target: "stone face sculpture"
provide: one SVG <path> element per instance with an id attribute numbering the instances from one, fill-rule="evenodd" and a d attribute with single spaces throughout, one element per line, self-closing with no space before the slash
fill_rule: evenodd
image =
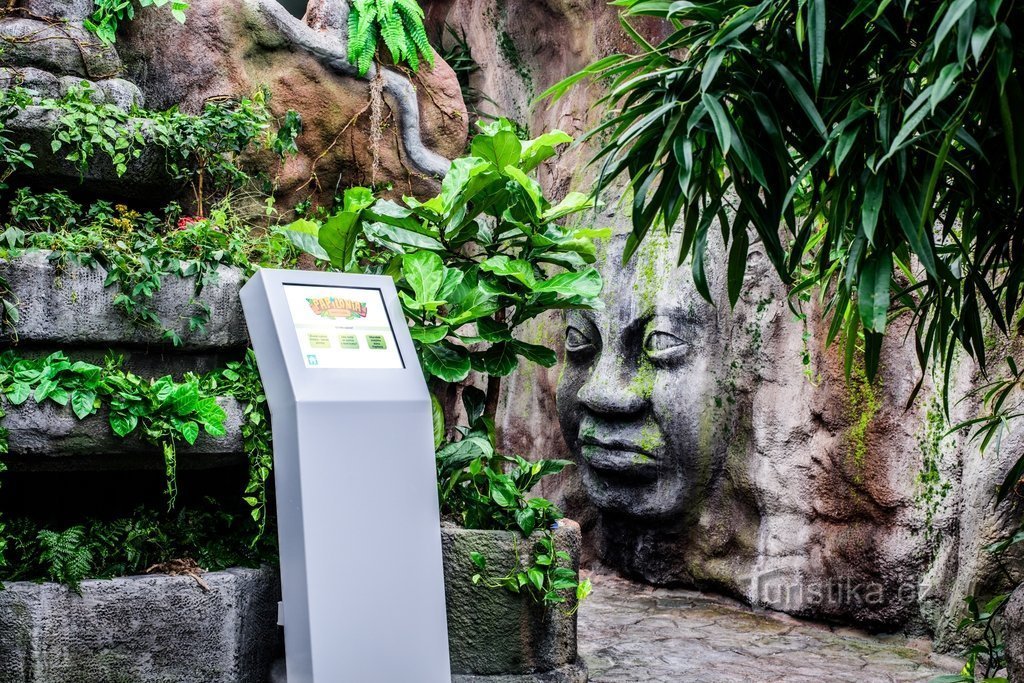
<path id="1" fill-rule="evenodd" d="M 731 495 L 742 477 L 729 471 L 729 448 L 737 413 L 737 401 L 722 391 L 728 380 L 728 364 L 723 365 L 721 350 L 730 346 L 731 322 L 698 294 L 687 268 L 676 268 L 674 240 L 660 235 L 643 247 L 637 257 L 622 267 L 605 267 L 605 311 L 571 311 L 566 317 L 566 362 L 558 390 L 559 415 L 565 440 L 576 459 L 584 492 L 599 514 L 599 551 L 604 560 L 642 578 L 658 582 L 726 581 L 750 561 L 752 537 L 758 522 L 747 496 Z M 618 265 L 626 238 L 620 235 L 611 241 L 605 263 Z M 709 576 L 707 558 L 718 558 L 733 567 L 718 577 Z M 708 270 L 709 286 L 718 289 L 722 282 L 714 268 Z"/>
<path id="2" fill-rule="evenodd" d="M 559 389 L 559 407 L 565 437 L 577 458 L 585 491 L 600 511 L 645 522 L 664 522 L 693 516 L 722 467 L 722 454 L 712 440 L 715 379 L 708 352 L 718 344 L 719 330 L 716 311 L 691 287 L 680 281 L 680 297 L 669 297 L 663 283 L 673 280 L 651 256 L 626 266 L 607 286 L 606 300 L 616 303 L 603 311 L 573 311 L 567 316 L 566 367 Z"/>

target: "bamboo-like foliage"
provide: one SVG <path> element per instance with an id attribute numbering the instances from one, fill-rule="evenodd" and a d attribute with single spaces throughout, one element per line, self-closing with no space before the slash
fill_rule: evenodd
<path id="1" fill-rule="evenodd" d="M 985 365 L 985 312 L 1005 334 L 1018 322 L 1024 282 L 1024 234 L 1020 228 L 1024 178 L 1024 97 L 1020 67 L 1024 10 L 1006 0 L 896 1 L 765 0 L 757 5 L 731 0 L 616 0 L 639 54 L 609 56 L 552 88 L 544 96 L 559 96 L 580 80 L 600 79 L 611 84 L 603 103 L 614 111 L 590 136 L 609 140 L 595 157 L 603 166 L 598 190 L 627 175 L 633 194 L 633 228 L 626 259 L 655 224 L 684 224 L 680 258 L 691 256 L 696 285 L 709 298 L 704 270 L 705 242 L 716 216 L 729 246 L 729 297 L 735 303 L 742 284 L 751 231 L 757 235 L 780 276 L 800 292 L 819 284 L 828 294 L 829 342 L 845 332 L 850 363 L 862 331 L 867 373 L 874 376 L 886 323 L 901 309 L 913 313 L 918 351 L 923 366 L 932 358 L 948 368 L 960 346 Z M 675 32 L 658 44 L 650 43 L 629 25 L 630 17 L 657 16 L 671 23 Z"/>

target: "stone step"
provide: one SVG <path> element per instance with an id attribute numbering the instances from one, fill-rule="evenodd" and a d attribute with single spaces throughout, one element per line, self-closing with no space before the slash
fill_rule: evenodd
<path id="1" fill-rule="evenodd" d="M 30 399 L 18 407 L 3 403 L 7 415 L 0 421 L 0 425 L 8 430 L 9 452 L 3 459 L 12 471 L 54 471 L 112 469 L 127 469 L 136 470 L 162 468 L 162 449 L 145 441 L 137 432 L 123 438 L 116 435 L 109 426 L 109 414 L 105 409 L 80 421 L 68 406 L 61 406 L 51 401 L 39 405 Z M 238 462 L 245 458 L 241 432 L 243 405 L 233 398 L 219 398 L 218 402 L 228 415 L 225 424 L 227 435 L 217 439 L 202 432 L 193 447 L 182 441 L 175 444 L 181 467 L 211 467 Z"/>
<path id="2" fill-rule="evenodd" d="M 7 683 L 54 683 L 58 681 L 89 683 L 128 681 L 136 683 L 230 683 L 266 681 L 270 665 L 278 650 L 277 605 L 280 594 L 277 569 L 233 569 L 201 575 L 210 590 L 206 593 L 191 576 L 150 575 L 82 582 L 81 596 L 59 584 L 8 583 L 0 595 L 0 678 Z"/>
<path id="3" fill-rule="evenodd" d="M 49 260 L 50 251 L 37 251 L 9 260 L 0 260 L 0 273 L 17 302 L 20 318 L 15 335 L 5 331 L 8 342 L 26 346 L 55 346 L 67 350 L 77 347 L 96 349 L 144 347 L 173 348 L 161 329 L 139 327 L 112 303 L 120 291 L 117 285 L 103 286 L 108 273 L 100 266 L 91 267 L 68 263 L 59 267 Z M 194 279 L 168 275 L 151 302 L 165 327 L 178 333 L 184 343 L 174 351 L 181 353 L 243 348 L 248 344 L 248 338 L 238 292 L 245 281 L 242 272 L 234 268 L 220 267 L 218 281 L 203 288 L 201 299 L 211 310 L 205 332 L 188 332 L 189 316 L 198 309 L 190 302 L 194 299 Z"/>

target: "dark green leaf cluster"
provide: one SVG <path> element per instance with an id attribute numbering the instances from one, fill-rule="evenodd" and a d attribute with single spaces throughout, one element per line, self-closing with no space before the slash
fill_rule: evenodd
<path id="1" fill-rule="evenodd" d="M 169 512 L 140 508 L 127 517 L 109 520 L 89 519 L 70 527 L 62 528 L 25 518 L 13 518 L 8 525 L 8 564 L 0 566 L 0 575 L 6 581 L 47 580 L 66 584 L 77 591 L 82 580 L 89 578 L 101 579 L 141 574 L 171 560 L 192 559 L 205 570 L 214 571 L 237 566 L 255 566 L 276 561 L 276 540 L 272 534 L 256 544 L 251 543 L 251 526 L 247 523 L 248 515 L 227 509 L 213 501 L 207 501 L 202 506 Z"/>
<path id="2" fill-rule="evenodd" d="M 184 24 L 186 20 L 185 12 L 189 7 L 189 3 L 184 0 L 94 0 L 95 11 L 84 23 L 85 28 L 93 32 L 105 45 L 112 45 L 116 40 L 116 34 L 119 27 L 123 22 L 134 19 L 135 15 L 136 3 L 143 8 L 151 6 L 158 7 L 169 6 L 173 17 L 180 23 Z"/>
<path id="3" fill-rule="evenodd" d="M 20 167 L 32 168 L 35 154 L 31 152 L 31 145 L 26 142 L 15 142 L 6 128 L 10 121 L 22 110 L 32 102 L 29 93 L 23 88 L 17 86 L 0 90 L 0 190 L 7 189 L 6 181 L 12 173 Z"/>
<path id="4" fill-rule="evenodd" d="M 10 350 L 0 353 L 0 393 L 9 405 L 20 405 L 31 399 L 39 404 L 50 402 L 69 407 L 78 419 L 84 419 L 105 410 L 112 433 L 122 438 L 135 435 L 163 450 L 169 509 L 174 509 L 177 491 L 175 447 L 182 442 L 192 446 L 204 432 L 211 439 L 225 436 L 225 412 L 218 403 L 217 396 L 232 396 L 243 404 L 243 444 L 249 460 L 250 476 L 243 498 L 257 527 L 248 530 L 248 539 L 254 547 L 264 535 L 268 519 L 267 486 L 272 466 L 271 436 L 266 400 L 251 351 L 242 361 L 228 363 L 225 368 L 200 376 L 190 374 L 177 381 L 168 376 L 147 380 L 123 369 L 123 359 L 110 355 L 101 366 L 69 359 L 62 351 L 40 358 L 22 358 Z M 7 432 L 0 427 L 0 453 L 7 453 Z M 5 537 L 0 533 L 0 567 L 3 563 Z"/>
<path id="5" fill-rule="evenodd" d="M 565 603 L 568 595 L 575 595 L 574 611 L 590 591 L 589 581 L 580 582 L 567 552 L 557 550 L 551 529 L 563 515 L 557 507 L 543 497 L 532 497 L 527 494 L 543 478 L 560 472 L 573 463 L 565 460 L 528 461 L 518 456 L 501 455 L 496 451 L 494 422 L 484 414 L 485 396 L 478 388 L 466 387 L 463 391 L 463 401 L 469 427 L 458 427 L 462 439 L 447 444 L 437 452 L 438 482 L 442 515 L 448 519 L 454 519 L 467 528 L 511 531 L 527 539 L 537 530 L 544 533 L 536 542 L 528 562 L 519 562 L 503 576 L 493 577 L 488 574 L 487 559 L 479 553 L 471 553 L 471 559 L 481 572 L 473 577 L 473 582 L 528 595 L 538 603 L 549 606 Z"/>
<path id="6" fill-rule="evenodd" d="M 51 147 L 53 154 L 65 149 L 65 159 L 74 163 L 83 179 L 96 157 L 102 153 L 109 159 L 119 178 L 126 173 L 130 162 L 139 157 L 145 143 L 140 121 L 133 119 L 130 113 L 113 105 L 95 103 L 96 89 L 87 81 L 83 81 L 58 100 L 43 100 L 40 105 L 60 111 L 60 119 L 51 142 Z"/>
<path id="7" fill-rule="evenodd" d="M 519 140 L 510 121 L 501 120 L 483 127 L 472 143 L 471 156 L 455 160 L 439 194 L 424 203 L 407 196 L 402 205 L 386 200 L 375 201 L 369 190 L 357 187 L 346 192 L 343 209 L 321 226 L 303 220 L 287 227 L 296 244 L 340 270 L 353 270 L 358 260 L 354 252 L 360 236 L 394 254 L 383 271 L 398 278 L 401 298 L 425 372 L 445 382 L 463 381 L 473 369 L 496 378 L 510 374 L 518 367 L 520 357 L 549 367 L 557 361 L 553 350 L 516 339 L 512 333 L 518 326 L 550 310 L 599 307 L 602 278 L 591 264 L 596 260 L 593 238 L 603 236 L 607 231 L 561 226 L 560 222 L 593 207 L 591 198 L 574 192 L 554 206 L 546 199 L 540 186 L 529 174 L 555 154 L 556 147 L 572 140 L 559 130 L 525 142 Z M 550 276 L 545 268 L 565 271 Z"/>
<path id="8" fill-rule="evenodd" d="M 254 353 L 250 348 L 242 361 L 229 362 L 222 371 L 211 373 L 204 378 L 203 385 L 204 391 L 210 394 L 233 397 L 243 404 L 243 419 L 241 433 L 249 464 L 249 479 L 244 494 L 244 500 L 250 507 L 250 515 L 258 527 L 256 536 L 257 540 L 264 534 L 270 513 L 268 507 L 268 486 L 273 466 L 272 436 L 270 428 L 269 406 L 259 374 Z"/>
<path id="9" fill-rule="evenodd" d="M 434 63 L 434 56 L 423 24 L 424 14 L 416 0 L 353 0 L 350 4 L 348 24 L 348 61 L 357 68 L 361 76 L 368 72 L 376 54 L 379 40 L 383 39 L 394 64 L 407 64 L 412 71 L 418 71 L 421 56 L 431 67 Z"/>
<path id="10" fill-rule="evenodd" d="M 538 529 L 545 529 L 563 516 L 559 509 L 543 498 L 531 498 L 527 494 L 543 477 L 560 472 L 573 463 L 563 460 L 546 460 L 531 462 L 519 457 L 498 454 L 495 449 L 495 434 L 493 421 L 484 415 L 485 397 L 481 391 L 471 386 L 463 389 L 463 400 L 469 427 L 459 427 L 462 438 L 443 447 L 437 453 L 439 497 L 443 516 L 457 521 L 467 528 L 483 529 L 516 530 L 526 537 Z"/>
<path id="11" fill-rule="evenodd" d="M 617 0 L 640 54 L 609 56 L 551 90 L 554 96 L 584 78 L 606 78 L 612 83 L 604 104 L 614 108 L 612 118 L 591 134 L 609 136 L 597 157 L 604 165 L 601 188 L 624 174 L 633 188 L 633 234 L 627 258 L 655 223 L 683 224 L 682 256 L 691 256 L 696 285 L 709 297 L 704 271 L 705 243 L 716 217 L 729 247 L 729 296 L 734 303 L 741 289 L 752 230 L 783 280 L 797 284 L 797 292 L 819 285 L 827 294 L 825 312 L 832 317 L 829 340 L 843 332 L 849 341 L 861 335 L 868 377 L 875 375 L 883 332 L 896 307 L 911 312 L 921 362 L 948 365 L 959 346 L 985 364 L 984 313 L 1005 333 L 1018 317 L 1024 279 L 1020 225 L 1024 182 L 1024 134 L 1015 114 L 1023 108 L 1021 64 L 1024 9 L 1003 1 L 946 0 L 927 4 L 866 0 L 837 8 L 819 0 L 768 0 L 752 5 L 722 0 L 695 4 L 668 0 Z M 643 38 L 626 21 L 642 15 L 663 18 L 675 31 L 656 46 Z"/>

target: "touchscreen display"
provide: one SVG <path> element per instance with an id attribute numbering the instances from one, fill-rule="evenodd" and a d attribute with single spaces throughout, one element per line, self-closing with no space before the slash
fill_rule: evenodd
<path id="1" fill-rule="evenodd" d="M 296 331 L 304 364 L 307 368 L 344 369 L 379 369 L 404 367 L 381 291 L 377 289 L 285 284 L 284 288 L 287 302 Z"/>

